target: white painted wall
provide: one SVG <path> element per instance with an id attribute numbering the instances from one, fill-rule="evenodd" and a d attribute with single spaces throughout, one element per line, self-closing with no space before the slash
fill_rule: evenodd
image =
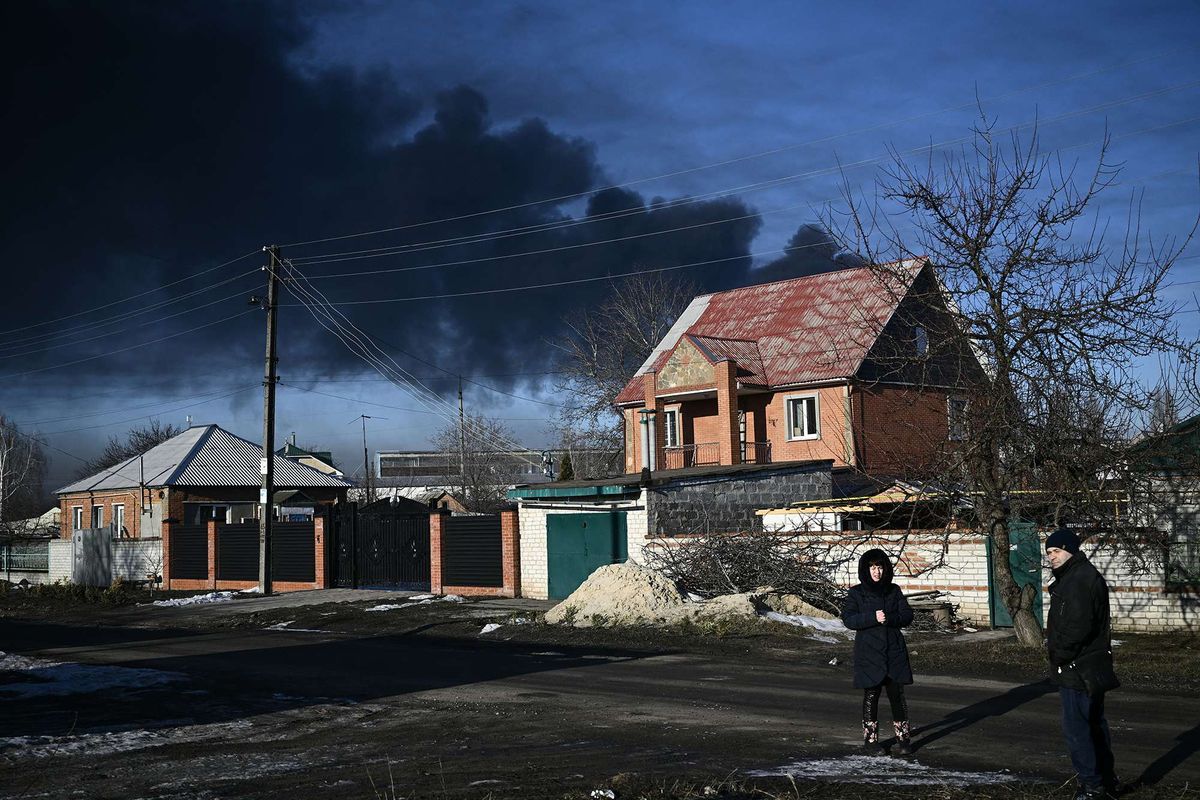
<path id="1" fill-rule="evenodd" d="M 557 503 L 553 504 L 522 501 L 518 510 L 520 541 L 520 589 L 522 598 L 548 599 L 547 525 L 546 520 L 548 514 L 613 512 L 626 511 L 627 539 L 628 554 L 631 561 L 642 563 L 648 536 L 648 516 L 644 504 L 645 490 L 638 502 L 628 501 L 620 503 Z"/>

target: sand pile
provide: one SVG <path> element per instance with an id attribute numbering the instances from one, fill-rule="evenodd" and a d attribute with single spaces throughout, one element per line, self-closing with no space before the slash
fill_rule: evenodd
<path id="1" fill-rule="evenodd" d="M 574 593 L 546 613 L 546 622 L 553 624 L 566 624 L 578 627 L 640 625 L 673 625 L 685 622 L 709 623 L 721 620 L 737 619 L 756 622 L 766 613 L 776 611 L 777 615 L 831 619 L 832 615 L 813 607 L 795 595 L 784 594 L 768 588 L 743 593 L 724 595 L 696 602 L 691 601 L 667 578 L 658 572 L 637 564 L 627 563 L 599 567 Z"/>
<path id="2" fill-rule="evenodd" d="M 570 624 L 580 627 L 588 627 L 594 624 L 613 625 L 654 624 L 664 618 L 670 610 L 684 606 L 688 601 L 673 582 L 658 572 L 636 564 L 626 563 L 601 566 L 570 596 L 547 612 L 546 621 L 553 624 Z"/>

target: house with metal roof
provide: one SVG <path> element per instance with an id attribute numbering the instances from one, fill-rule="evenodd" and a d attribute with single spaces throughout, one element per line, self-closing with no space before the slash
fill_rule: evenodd
<path id="1" fill-rule="evenodd" d="M 695 297 L 616 399 L 626 430 L 625 471 L 632 474 L 648 467 L 654 472 L 699 466 L 825 460 L 872 475 L 915 476 L 961 437 L 967 407 L 966 390 L 986 377 L 968 342 L 955 334 L 954 318 L 934 269 L 927 259 L 916 258 L 877 267 L 852 268 Z"/>
<path id="2" fill-rule="evenodd" d="M 111 526 L 120 538 L 149 538 L 159 536 L 164 520 L 195 526 L 211 520 L 233 523 L 258 519 L 263 448 L 216 425 L 194 426 L 139 455 L 58 489 L 62 518 L 62 537 L 69 539 L 74 531 Z M 277 516 L 284 507 L 290 520 L 324 507 L 344 501 L 350 482 L 278 454 L 273 456 L 275 493 L 273 503 Z"/>

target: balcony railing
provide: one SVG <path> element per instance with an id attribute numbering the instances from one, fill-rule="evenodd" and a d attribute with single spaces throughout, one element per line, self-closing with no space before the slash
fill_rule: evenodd
<path id="1" fill-rule="evenodd" d="M 742 463 L 765 464 L 771 463 L 771 442 L 742 442 L 741 459 Z"/>
<path id="2" fill-rule="evenodd" d="M 669 447 L 664 448 L 664 469 L 679 469 L 698 466 L 716 465 L 720 463 L 720 451 L 719 444 L 715 442 Z"/>
<path id="3" fill-rule="evenodd" d="M 664 447 L 664 469 L 679 469 L 691 467 L 720 465 L 720 445 L 715 442 L 688 445 Z M 741 451 L 741 463 L 771 464 L 771 442 L 744 442 Z"/>

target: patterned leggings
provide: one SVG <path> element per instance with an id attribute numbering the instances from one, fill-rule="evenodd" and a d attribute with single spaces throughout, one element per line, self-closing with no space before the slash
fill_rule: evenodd
<path id="1" fill-rule="evenodd" d="M 863 717 L 864 740 L 870 744 L 878 741 L 878 710 L 881 691 L 886 689 L 891 708 L 895 732 L 898 739 L 908 740 L 910 733 L 908 709 L 902 686 L 888 677 L 882 684 L 864 689 L 862 713 Z"/>

